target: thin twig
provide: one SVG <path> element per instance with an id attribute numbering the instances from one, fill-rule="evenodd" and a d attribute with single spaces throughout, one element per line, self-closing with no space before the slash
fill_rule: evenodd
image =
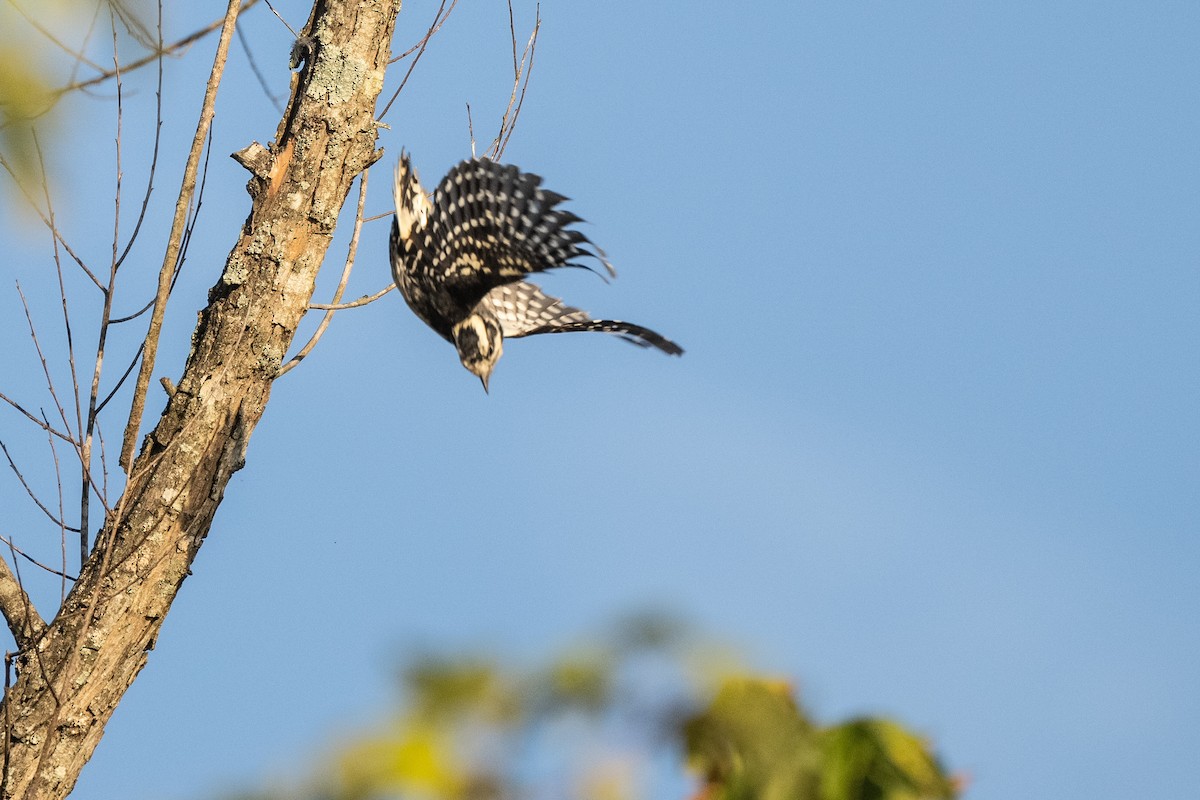
<path id="1" fill-rule="evenodd" d="M 50 31 L 33 18 L 14 0 L 8 0 L 9 4 L 36 30 L 52 43 L 71 56 L 78 63 L 83 63 L 98 71 L 102 71 L 102 67 L 86 58 L 82 52 L 77 52 L 61 41 Z"/>
<path id="2" fill-rule="evenodd" d="M 0 166 L 3 166 L 20 190 L 30 206 L 66 251 L 97 288 L 103 291 L 104 286 L 95 275 L 69 245 L 55 226 L 52 220 L 46 216 L 29 191 L 19 178 L 17 173 L 1 152 L 0 154 Z"/>
<path id="3" fill-rule="evenodd" d="M 138 43 L 147 48 L 152 47 L 152 38 L 149 32 L 135 13 L 126 8 L 125 0 L 105 0 L 111 13 L 122 22 L 126 30 Z"/>
<path id="4" fill-rule="evenodd" d="M 279 20 L 289 31 L 294 39 L 300 38 L 300 36 L 276 10 L 269 0 L 265 0 L 267 6 Z"/>
<path id="5" fill-rule="evenodd" d="M 79 395 L 79 385 L 73 343 L 73 336 L 68 303 L 57 237 L 52 236 L 52 247 L 58 282 L 69 365 L 74 395 L 77 431 L 83 429 L 82 410 Z M 48 187 L 48 179 L 39 138 L 35 129 L 33 139 L 37 155 L 47 212 L 53 230 L 56 226 L 54 210 L 52 199 Z"/>
<path id="6" fill-rule="evenodd" d="M 122 253 L 116 261 L 117 269 L 123 264 L 137 239 L 144 221 L 152 193 L 161 139 L 162 121 L 163 73 L 163 60 L 160 56 L 157 60 L 156 110 L 154 142 L 145 190 L 140 211 L 133 230 Z M 162 0 L 157 1 L 157 30 L 158 50 L 162 52 L 163 24 Z"/>
<path id="7" fill-rule="evenodd" d="M 363 215 L 367 192 L 369 169 L 363 171 L 360 176 L 360 189 L 354 226 L 342 275 L 333 297 L 333 304 L 337 304 L 340 300 L 347 284 L 355 261 L 359 239 L 363 223 Z M 331 322 L 336 309 L 328 309 L 311 338 L 292 359 L 280 367 L 277 377 L 286 373 L 299 364 L 313 349 Z"/>
<path id="8" fill-rule="evenodd" d="M 97 439 L 100 446 L 101 475 L 102 483 L 102 492 L 106 497 L 108 494 L 108 474 L 107 458 L 105 442 L 99 420 L 97 420 L 96 429 Z"/>
<path id="9" fill-rule="evenodd" d="M 514 73 L 514 80 L 518 79 L 520 74 L 517 57 L 516 46 L 516 41 L 515 22 L 512 1 L 508 0 L 507 4 L 510 27 L 510 36 L 511 42 Z"/>
<path id="10" fill-rule="evenodd" d="M 36 495 L 15 463 L 3 440 L 0 440 L 0 448 L 8 462 L 11 469 L 30 498 L 41 511 L 57 526 L 78 533 L 78 528 L 71 528 L 65 525 L 61 517 L 56 517 L 43 503 Z"/>
<path id="11" fill-rule="evenodd" d="M 0 534 L 0 542 L 8 546 L 13 552 L 39 568 L 44 570 L 52 574 L 57 575 L 71 581 L 77 580 L 77 576 L 73 576 L 64 572 L 57 570 L 38 561 L 20 549 L 7 537 Z M 4 560 L 0 557 L 0 565 L 6 566 Z M 1 571 L 4 566 L 0 566 Z"/>
<path id="12" fill-rule="evenodd" d="M 101 413 L 105 406 L 112 400 L 139 362 L 144 343 L 138 345 L 136 352 L 120 378 L 106 396 L 97 404 L 95 412 L 97 414 Z M 115 323 L 110 322 L 110 325 Z"/>
<path id="13" fill-rule="evenodd" d="M 35 349 L 40 361 L 50 395 L 55 404 L 61 419 L 68 433 L 71 431 L 70 424 L 67 420 L 65 410 L 59 401 L 47 363 L 39 342 L 28 304 L 18 281 L 16 287 L 23 306 L 28 326 Z M 73 437 L 68 440 L 78 449 L 77 441 Z"/>
<path id="14" fill-rule="evenodd" d="M 501 122 L 501 131 L 494 145 L 492 158 L 498 160 L 503 154 L 514 131 L 528 89 L 541 21 L 540 4 L 536 7 L 534 28 L 518 64 L 515 59 L 515 27 L 512 31 L 514 47 L 514 83 L 513 92 Z M 511 20 L 511 0 L 510 1 L 510 22 Z M 517 105 L 513 111 L 514 100 Z M 520 87 L 518 96 L 518 83 Z"/>
<path id="15" fill-rule="evenodd" d="M 466 102 L 466 107 L 468 122 L 468 126 L 472 159 L 476 158 L 476 141 L 473 129 L 473 122 L 471 112 L 470 103 Z"/>
<path id="16" fill-rule="evenodd" d="M 393 283 L 371 295 L 362 297 L 357 300 L 342 304 L 326 304 L 310 303 L 307 308 L 317 310 L 344 310 L 364 306 L 379 299 L 397 287 Z"/>
<path id="17" fill-rule="evenodd" d="M 136 319 L 153 307 L 154 303 L 153 299 L 145 304 L 141 309 L 126 316 L 118 318 L 114 318 L 110 320 L 110 325 L 115 325 L 131 321 Z"/>
<path id="18" fill-rule="evenodd" d="M 397 62 L 410 55 L 419 48 L 421 49 L 431 36 L 439 32 L 442 26 L 448 18 L 456 3 L 452 3 L 449 10 L 442 16 L 441 12 L 445 5 L 444 1 L 435 17 L 435 24 L 429 30 L 424 37 L 407 50 L 399 55 L 395 56 L 389 61 L 389 65 Z"/>
<path id="19" fill-rule="evenodd" d="M 2 392 L 0 392 L 0 399 L 34 423 L 47 432 L 60 439 L 74 446 L 76 443 L 70 435 L 61 432 L 44 422 L 36 416 L 32 414 L 17 402 L 10 398 Z"/>
<path id="20" fill-rule="evenodd" d="M 194 191 L 200 157 L 214 114 L 215 96 L 223 74 L 229 47 L 239 10 L 238 0 L 230 0 L 205 94 L 199 121 L 188 157 L 171 231 L 159 276 L 159 283 L 133 399 L 131 411 L 123 439 L 119 463 L 128 472 L 130 468 L 145 405 L 146 395 L 157 352 L 158 342 L 173 275 L 182 242 L 183 231 Z"/>
<path id="21" fill-rule="evenodd" d="M 171 55 L 189 46 L 223 25 L 227 18 L 223 17 L 206 26 L 188 35 L 166 47 L 124 66 L 123 71 L 128 73 L 140 68 L 166 55 Z M 54 94 L 61 95 L 67 92 L 100 84 L 116 76 L 112 71 L 106 71 L 99 75 L 83 81 L 71 83 L 57 89 Z M 259 0 L 247 0 L 240 8 L 239 13 L 248 10 L 256 4 Z"/>
<path id="22" fill-rule="evenodd" d="M 31 315 L 27 301 L 18 281 L 17 290 L 23 306 L 35 348 L 41 362 L 51 397 L 54 401 L 56 408 L 69 433 L 70 426 L 66 419 L 64 408 L 58 400 L 56 391 L 32 321 Z M 89 470 L 84 472 L 88 479 L 86 486 L 90 487 L 104 507 L 106 512 L 111 511 L 106 498 L 101 494 L 100 489 L 91 478 Z M 71 444 L 75 451 L 77 457 L 83 464 L 83 453 L 79 443 L 76 439 L 69 437 L 60 437 Z M 38 422 L 39 426 L 46 430 L 51 430 L 47 422 Z"/>
<path id="23" fill-rule="evenodd" d="M 65 518 L 65 501 L 63 489 L 60 463 L 53 437 L 47 435 L 48 442 L 51 452 L 55 471 L 60 521 Z M 66 570 L 66 539 L 68 527 L 60 522 L 60 552 L 62 564 L 62 578 L 60 582 L 60 606 L 64 602 L 67 591 Z"/>
<path id="24" fill-rule="evenodd" d="M 284 109 L 278 98 L 271 91 L 268 82 L 258 66 L 249 45 L 242 28 L 237 26 L 236 33 L 239 42 L 246 57 L 249 67 L 262 88 L 264 94 L 279 113 L 283 114 Z"/>
<path id="25" fill-rule="evenodd" d="M 197 222 L 203 202 L 204 193 L 207 183 L 207 171 L 211 156 L 212 138 L 210 137 L 207 142 L 204 161 L 194 206 L 191 208 L 180 251 L 171 280 L 168 294 L 173 291 L 186 258 L 192 237 L 192 233 Z M 144 340 L 138 347 L 129 364 L 113 387 L 96 408 L 96 414 L 100 413 L 107 404 L 114 398 L 139 362 L 145 345 Z M 153 300 L 137 312 L 130 316 L 110 321 L 110 325 L 129 321 L 139 316 L 153 305 Z"/>
<path id="26" fill-rule="evenodd" d="M 97 2 L 80 46 L 80 51 L 86 51 L 94 33 L 96 25 L 103 7 L 102 3 Z M 77 78 L 80 66 L 80 62 L 75 60 L 72 64 L 70 75 L 70 81 L 74 82 Z M 98 65 L 95 69 L 102 70 Z"/>
<path id="27" fill-rule="evenodd" d="M 80 518 L 80 571 L 87 559 L 89 550 L 90 493 L 87 486 L 94 480 L 91 471 L 93 433 L 96 425 L 98 397 L 103 364 L 117 276 L 122 257 L 119 253 L 120 241 L 120 216 L 122 185 L 123 83 L 121 75 L 116 26 L 114 21 L 112 27 L 114 68 L 116 72 L 117 100 L 115 149 L 116 179 L 114 193 L 114 203 L 112 251 L 108 282 L 100 317 L 93 374 L 88 397 L 87 415 L 81 440 L 81 445 L 84 475 L 82 479 Z"/>
<path id="28" fill-rule="evenodd" d="M 408 55 L 414 48 L 418 51 L 405 74 L 399 86 L 391 97 L 378 116 L 378 120 L 382 121 L 404 88 L 413 71 L 423 55 L 431 37 L 436 34 L 455 7 L 458 0 L 452 0 L 448 9 L 446 9 L 446 0 L 442 0 L 433 22 L 423 38 L 411 49 L 403 55 Z M 399 56 L 392 59 L 391 63 L 396 61 L 405 56 Z"/>

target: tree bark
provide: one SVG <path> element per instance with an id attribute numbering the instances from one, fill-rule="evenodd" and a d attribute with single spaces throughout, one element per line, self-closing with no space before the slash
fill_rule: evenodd
<path id="1" fill-rule="evenodd" d="M 3 756 L 2 798 L 59 798 L 68 795 L 102 735 L 105 724 L 147 660 L 164 619 L 210 527 L 230 477 L 242 466 L 246 445 L 265 408 L 274 379 L 311 298 L 316 277 L 353 179 L 377 158 L 374 110 L 390 54 L 390 43 L 401 0 L 317 0 L 304 33 L 313 43 L 302 71 L 294 77 L 292 98 L 270 148 L 252 145 L 234 156 L 251 171 L 252 209 L 199 318 L 182 378 L 131 468 L 124 496 L 107 514 L 93 551 L 56 618 L 47 625 L 34 613 L 15 613 L 19 673 L 0 710 L 7 734 Z M 7 598 L 4 608 L 19 610 L 26 601 L 6 568 L 0 582 Z"/>

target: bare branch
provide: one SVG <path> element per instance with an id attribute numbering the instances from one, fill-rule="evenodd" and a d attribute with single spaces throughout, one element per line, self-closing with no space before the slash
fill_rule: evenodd
<path id="1" fill-rule="evenodd" d="M 175 267 L 180 251 L 188 211 L 195 188 L 199 159 L 213 118 L 216 93 L 223 75 L 229 47 L 239 10 L 238 0 L 230 0 L 205 94 L 199 121 L 187 161 L 168 244 L 159 276 L 159 286 L 145 343 L 141 366 L 134 392 L 131 411 L 123 440 L 119 462 L 127 472 L 130 468 L 145 405 L 146 395 L 157 352 L 157 346 Z"/>
<path id="2" fill-rule="evenodd" d="M 360 190 L 354 226 L 342 275 L 333 297 L 333 304 L 337 304 L 341 298 L 352 270 L 356 255 L 360 235 L 363 223 L 363 215 L 367 192 L 369 169 L 362 171 L 360 178 Z M 331 321 L 336 309 L 328 309 L 311 338 L 293 358 L 281 366 L 277 376 L 281 376 L 295 367 L 312 351 Z"/>
<path id="3" fill-rule="evenodd" d="M 186 258 L 191 239 L 192 232 L 197 221 L 203 202 L 204 191 L 207 184 L 207 170 L 211 153 L 212 141 L 211 136 L 207 142 L 204 163 L 196 196 L 196 201 L 191 210 L 184 234 L 179 256 L 176 261 L 168 293 L 172 292 Z M 103 400 L 98 403 L 95 414 L 99 414 L 118 392 L 133 370 L 138 364 L 145 346 L 145 340 L 138 347 L 130 362 L 116 383 Z M 131 321 L 155 305 L 153 299 L 143 308 L 131 315 L 122 318 L 110 320 L 110 325 Z"/>
<path id="4" fill-rule="evenodd" d="M 101 474 L 101 492 L 103 496 L 108 496 L 108 472 L 106 448 L 101 426 L 97 419 L 96 429 L 96 433 L 100 448 Z"/>
<path id="5" fill-rule="evenodd" d="M 38 339 L 27 301 L 18 282 L 17 287 L 18 294 L 22 302 L 33 342 L 41 363 L 51 397 L 54 401 L 60 417 L 69 433 L 70 425 L 66 418 L 65 411 L 58 399 L 56 390 Z M 99 489 L 86 466 L 83 449 L 76 439 L 60 435 L 60 437 L 72 444 L 78 459 L 86 467 L 82 471 L 84 476 L 85 496 L 87 488 L 91 488 L 107 512 L 111 511 L 106 498 Z M 54 432 L 48 422 L 35 420 L 45 431 Z M 28 416 L 33 417 L 10 401 L 9 402 Z"/>
<path id="6" fill-rule="evenodd" d="M 177 391 L 170 398 L 153 432 L 154 448 L 145 447 L 126 470 L 125 491 L 105 519 L 84 569 L 36 646 L 11 662 L 20 668 L 5 695 L 1 795 L 17 797 L 64 797 L 73 787 L 80 769 L 91 755 L 118 701 L 140 672 L 174 598 L 204 540 L 232 475 L 242 466 L 248 442 L 265 409 L 281 356 L 288 351 L 306 308 L 335 223 L 354 178 L 375 159 L 375 110 L 401 0 L 384 0 L 363 14 L 359 0 L 325 0 L 315 5 L 306 30 L 331 51 L 346 53 L 364 66 L 363 81 L 346 86 L 326 70 L 306 68 L 272 145 L 272 169 L 253 178 L 253 207 L 228 259 L 219 285 L 202 312 Z M 188 239 L 186 225 L 177 223 L 174 234 L 178 256 L 159 275 L 159 288 L 172 283 Z M 348 132 L 325 140 L 304 135 L 310 129 Z M 346 91 L 341 102 L 327 103 L 332 86 Z M 230 23 L 222 33 L 226 49 L 235 30 Z M 94 435 L 104 451 L 98 421 Z M 323 176 L 314 192 L 311 175 Z"/>

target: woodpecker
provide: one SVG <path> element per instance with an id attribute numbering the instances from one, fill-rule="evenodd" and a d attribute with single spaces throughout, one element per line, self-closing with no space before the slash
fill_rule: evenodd
<path id="1" fill-rule="evenodd" d="M 624 321 L 595 319 L 522 279 L 530 274 L 563 267 L 593 268 L 575 259 L 592 258 L 613 278 L 616 273 L 600 249 L 572 225 L 583 220 L 558 206 L 568 198 L 541 188 L 541 177 L 484 159 L 470 159 L 453 166 L 430 197 L 422 187 L 408 155 L 402 152 L 395 174 L 394 192 L 395 212 L 390 239 L 390 257 L 393 279 L 411 310 L 441 336 L 455 345 L 462 365 L 481 379 L 486 393 L 491 373 L 503 351 L 503 339 L 550 333 L 595 331 L 615 334 L 639 346 L 656 348 L 669 355 L 682 355 L 683 348 L 650 329 Z"/>

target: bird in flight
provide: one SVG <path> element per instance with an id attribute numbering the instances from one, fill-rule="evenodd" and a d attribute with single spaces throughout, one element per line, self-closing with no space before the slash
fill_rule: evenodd
<path id="1" fill-rule="evenodd" d="M 594 319 L 582 310 L 567 305 L 524 279 L 531 274 L 563 267 L 589 267 L 576 259 L 593 258 L 613 277 L 616 273 L 597 246 L 572 225 L 583 220 L 558 206 L 567 198 L 541 187 L 541 177 L 485 159 L 465 160 L 451 169 L 430 197 L 423 188 L 407 154 L 402 153 L 396 169 L 394 188 L 395 213 L 390 239 L 390 260 L 394 281 L 411 310 L 438 334 L 455 345 L 463 366 L 481 379 L 486 392 L 491 374 L 503 351 L 503 340 L 540 334 L 593 331 L 611 333 L 640 346 L 653 347 L 669 355 L 682 355 L 682 347 L 644 326 L 618 320 Z"/>

